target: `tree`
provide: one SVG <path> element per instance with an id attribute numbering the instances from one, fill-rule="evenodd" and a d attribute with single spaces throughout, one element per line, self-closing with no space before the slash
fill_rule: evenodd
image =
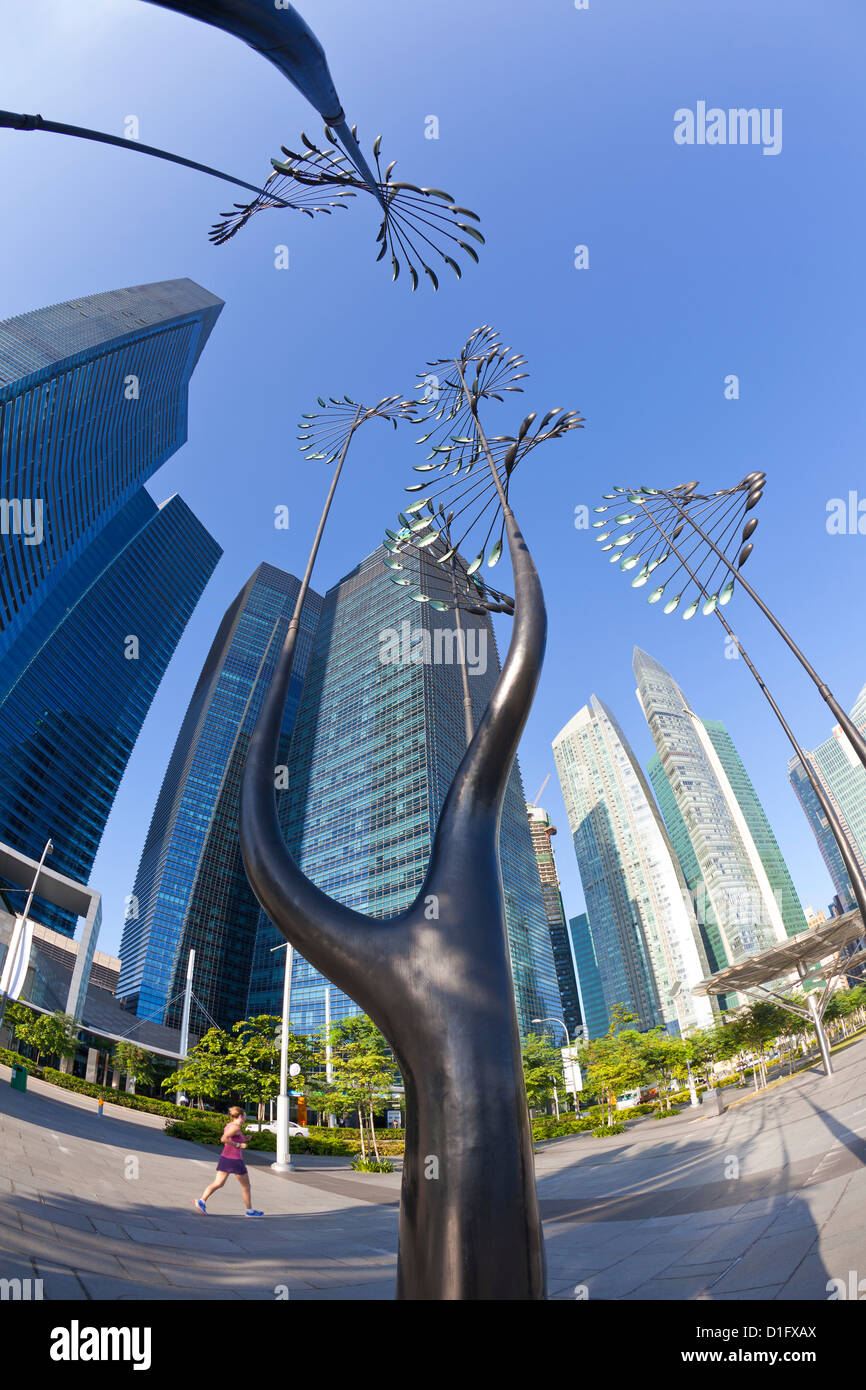
<path id="1" fill-rule="evenodd" d="M 607 1125 L 612 1125 L 617 1093 L 639 1086 L 644 1078 L 647 1066 L 644 1036 L 631 1026 L 639 1020 L 625 1005 L 619 1004 L 612 1009 L 608 1031 L 604 1037 L 591 1041 L 585 1049 L 587 1081 L 590 1087 L 607 1106 Z"/>
<path id="2" fill-rule="evenodd" d="M 366 1157 L 365 1138 L 365 1123 L 368 1115 L 373 1149 L 377 1160 L 379 1156 L 375 1130 L 374 1111 L 377 1101 L 387 1098 L 400 1077 L 384 1036 L 366 1015 L 357 1015 L 343 1019 L 332 1029 L 331 1042 L 335 1095 L 328 1101 L 340 1101 L 358 1110 L 362 1157 Z"/>
<path id="3" fill-rule="evenodd" d="M 35 1049 L 37 1066 L 42 1056 L 66 1058 L 74 1056 L 78 1048 L 78 1025 L 75 1019 L 59 1010 L 49 1014 L 35 1012 L 20 1005 L 16 1005 L 7 1010 L 7 1018 L 11 1015 L 16 1037 Z"/>
<path id="4" fill-rule="evenodd" d="M 156 1059 L 153 1054 L 127 1040 L 120 1040 L 114 1050 L 114 1066 L 138 1085 L 152 1086 L 155 1080 L 157 1068 Z"/>
<path id="5" fill-rule="evenodd" d="M 227 1095 L 236 1089 L 236 1073 L 234 1057 L 234 1040 L 231 1034 L 214 1026 L 207 1032 L 191 1051 L 178 1070 L 166 1077 L 161 1084 L 163 1090 L 183 1090 L 199 1100 L 199 1108 L 203 1108 L 203 1099 L 214 1100 Z"/>
<path id="6" fill-rule="evenodd" d="M 564 1090 L 562 1055 L 546 1036 L 529 1033 L 523 1040 L 521 1050 L 527 1101 L 530 1110 L 543 1108 L 554 1094 L 554 1087 Z"/>
<path id="7" fill-rule="evenodd" d="M 248 1099 L 256 1102 L 259 1127 L 263 1124 L 266 1104 L 280 1094 L 280 1052 L 282 1023 L 280 1016 L 263 1014 L 234 1023 L 232 1030 L 234 1036 L 230 1054 L 234 1067 L 237 1089 Z M 304 1077 L 312 1072 L 318 1059 L 318 1049 L 308 1036 L 290 1032 L 288 1036 L 288 1054 L 290 1063 L 298 1063 L 302 1072 L 296 1079 L 298 1086 L 303 1085 Z"/>
<path id="8" fill-rule="evenodd" d="M 659 1080 L 659 1109 L 671 1110 L 670 1091 L 670 1084 L 672 1076 L 680 1072 L 684 1077 L 687 1072 L 687 1055 L 683 1040 L 668 1033 L 662 1027 L 644 1035 L 641 1049 L 648 1073 L 657 1073 Z"/>
<path id="9" fill-rule="evenodd" d="M 734 1030 L 733 1038 L 739 1043 L 740 1050 L 747 1048 L 758 1056 L 757 1074 L 763 1086 L 767 1084 L 765 1053 L 767 1045 L 789 1029 L 788 1015 L 782 1007 L 768 1000 L 755 1000 L 736 1013 L 732 1022 L 728 1027 Z"/>

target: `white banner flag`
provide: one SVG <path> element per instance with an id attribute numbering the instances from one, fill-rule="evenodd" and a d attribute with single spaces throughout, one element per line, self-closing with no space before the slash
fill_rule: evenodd
<path id="1" fill-rule="evenodd" d="M 19 916 L 15 922 L 0 981 L 0 991 L 15 1001 L 19 998 L 24 985 L 29 964 L 33 934 L 33 924 L 29 919 Z"/>

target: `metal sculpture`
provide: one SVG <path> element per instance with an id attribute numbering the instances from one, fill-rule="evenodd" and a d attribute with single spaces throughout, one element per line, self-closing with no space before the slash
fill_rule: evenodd
<path id="1" fill-rule="evenodd" d="M 404 262 L 413 290 L 419 286 L 419 266 L 435 289 L 439 276 L 427 260 L 437 257 L 459 277 L 463 271 L 452 253 L 459 249 L 477 262 L 478 254 L 472 243 L 484 244 L 476 213 L 457 205 L 449 193 L 393 179 L 394 161 L 383 172 L 380 159 L 381 136 L 373 143 L 374 174 L 359 145 L 356 126 L 349 127 L 320 43 L 294 6 L 279 0 L 149 0 L 157 5 L 223 29 L 244 41 L 274 64 L 320 114 L 325 124 L 325 140 L 320 148 L 302 132 L 303 153 L 281 146 L 287 160 L 272 160 L 272 170 L 261 186 L 186 157 L 108 133 L 16 112 L 0 112 L 0 128 L 57 133 L 133 150 L 209 174 L 257 195 L 248 203 L 235 203 L 210 230 L 209 239 L 220 246 L 236 235 L 256 213 L 266 209 L 290 209 L 312 215 L 346 207 L 346 200 L 360 193 L 371 193 L 383 214 L 377 238 L 380 261 L 388 252 L 395 281 Z"/>
<path id="2" fill-rule="evenodd" d="M 776 715 L 805 773 L 838 846 L 861 916 L 866 924 L 866 882 L 854 850 L 823 785 L 769 689 L 721 610 L 732 599 L 737 582 L 754 600 L 804 666 L 849 737 L 861 761 L 866 765 L 866 744 L 855 725 L 755 590 L 742 577 L 741 570 L 753 551 L 758 518 L 750 515 L 762 497 L 767 475 L 753 471 L 732 488 L 701 495 L 695 481 L 668 489 L 617 487 L 603 498 L 608 504 L 626 501 L 629 510 L 593 523 L 593 529 L 603 528 L 595 539 L 624 572 L 634 571 L 631 587 L 644 587 L 660 569 L 665 577 L 648 595 L 649 604 L 661 603 L 669 587 L 674 593 L 664 602 L 663 613 L 676 613 L 686 599 L 681 615 L 687 621 L 699 611 L 717 617 Z M 611 505 L 594 507 L 595 513 L 607 513 L 615 509 Z"/>
<path id="3" fill-rule="evenodd" d="M 532 415 L 514 436 L 488 439 L 478 409 L 493 394 L 489 383 L 503 362 L 493 330 L 482 330 L 449 365 L 440 418 L 452 427 L 465 420 L 471 434 L 473 466 L 482 464 L 511 558 L 514 580 L 514 628 L 507 658 L 443 805 L 424 882 L 410 908 L 387 920 L 369 918 L 330 899 L 300 871 L 283 842 L 275 809 L 274 767 L 294 656 L 294 631 L 288 636 L 250 746 L 241 790 L 241 841 L 249 880 L 269 918 L 316 969 L 346 993 L 377 1023 L 392 1047 L 406 1085 L 407 1121 L 399 1238 L 398 1299 L 542 1299 L 545 1292 L 544 1260 L 498 856 L 498 829 L 502 803 L 515 752 L 537 686 L 546 638 L 546 614 L 538 574 L 507 497 L 515 466 L 537 443 L 583 423 L 573 411 L 556 431 L 529 436 Z M 476 523 L 488 508 L 481 494 L 473 505 Z"/>

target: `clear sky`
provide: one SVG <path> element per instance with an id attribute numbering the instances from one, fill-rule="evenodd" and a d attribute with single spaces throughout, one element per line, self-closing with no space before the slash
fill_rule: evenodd
<path id="1" fill-rule="evenodd" d="M 715 490 L 758 468 L 769 474 L 749 574 L 847 707 L 866 680 L 863 628 L 866 535 L 828 535 L 827 503 L 855 491 L 866 503 L 863 269 L 863 0 L 730 0 L 723 6 L 684 0 L 593 0 L 581 11 L 569 0 L 439 0 L 435 6 L 396 0 L 313 0 L 299 6 L 325 46 L 339 94 L 367 149 L 378 132 L 399 177 L 445 188 L 481 215 L 488 242 L 478 266 L 414 295 L 374 259 L 377 216 L 369 199 L 316 223 L 290 212 L 264 212 L 224 248 L 210 247 L 206 231 L 235 193 L 203 175 L 57 136 L 0 131 L 0 317 L 118 286 L 188 275 L 227 301 L 192 383 L 189 442 L 149 484 L 157 501 L 179 490 L 226 550 L 162 684 L 123 781 L 91 881 L 105 894 L 103 949 L 115 950 L 149 818 L 181 718 L 221 614 L 259 561 L 301 569 L 328 477 L 297 454 L 295 422 L 320 393 L 366 398 L 408 392 L 425 360 L 455 352 L 474 326 L 488 321 L 528 356 L 533 380 L 495 418 L 505 433 L 531 408 L 579 407 L 587 428 L 534 454 L 512 488 L 514 508 L 537 558 L 551 614 L 548 658 L 519 757 L 529 799 L 551 771 L 543 801 L 559 825 L 558 863 L 569 915 L 584 903 L 550 751 L 552 737 L 593 692 L 611 706 L 644 763 L 653 747 L 635 699 L 630 656 L 637 643 L 667 665 L 701 716 L 725 720 L 765 806 L 804 902 L 825 907 L 832 886 L 786 775 L 788 744 L 741 661 L 727 659 L 716 619 L 664 617 L 573 523 L 576 506 L 593 506 L 612 483 L 664 485 L 695 479 Z M 1 0 L 2 105 L 122 134 L 127 116 L 138 117 L 140 139 L 258 180 L 302 128 L 318 135 L 319 119 L 268 63 L 227 35 L 137 0 Z M 324 590 L 378 543 L 421 451 L 374 423 L 359 438 L 320 558 L 316 586 Z M 808 748 L 828 735 L 833 718 L 785 648 L 740 596 L 726 612 Z M 706 106 L 782 108 L 782 149 L 674 143 L 675 111 Z M 290 530 L 274 530 L 274 506 L 290 505 Z M 275 246 L 289 246 L 290 269 L 275 269 Z M 589 269 L 574 269 L 575 246 L 589 247 Z M 724 398 L 727 375 L 739 377 L 739 400 Z M 429 115 L 439 117 L 439 140 L 424 138 Z"/>

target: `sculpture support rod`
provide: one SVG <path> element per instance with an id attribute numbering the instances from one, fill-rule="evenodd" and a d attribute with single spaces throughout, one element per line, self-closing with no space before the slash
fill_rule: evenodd
<path id="1" fill-rule="evenodd" d="M 116 136 L 92 129 L 46 120 L 41 116 L 0 110 L 0 127 L 25 131 L 39 130 L 64 135 L 128 149 L 202 172 L 258 194 L 266 192 L 262 188 L 212 167 L 132 139 Z"/>
<path id="2" fill-rule="evenodd" d="M 815 794 L 839 849 L 863 922 L 866 927 L 866 881 L 833 806 L 810 762 L 775 700 L 757 669 L 718 607 L 714 611 L 725 630 L 734 641 L 739 652 L 771 707 L 790 742 Z M 695 573 L 677 548 L 675 542 L 649 510 L 647 513 L 658 531 L 705 598 L 709 596 Z"/>
<path id="3" fill-rule="evenodd" d="M 833 713 L 849 740 L 861 763 L 866 769 L 866 741 L 860 731 L 840 705 L 828 687 L 821 679 L 791 636 L 762 599 L 723 552 L 680 503 L 675 495 L 662 490 L 661 494 L 674 507 L 678 514 L 708 545 L 749 595 L 785 642 L 809 675 L 822 697 Z"/>

